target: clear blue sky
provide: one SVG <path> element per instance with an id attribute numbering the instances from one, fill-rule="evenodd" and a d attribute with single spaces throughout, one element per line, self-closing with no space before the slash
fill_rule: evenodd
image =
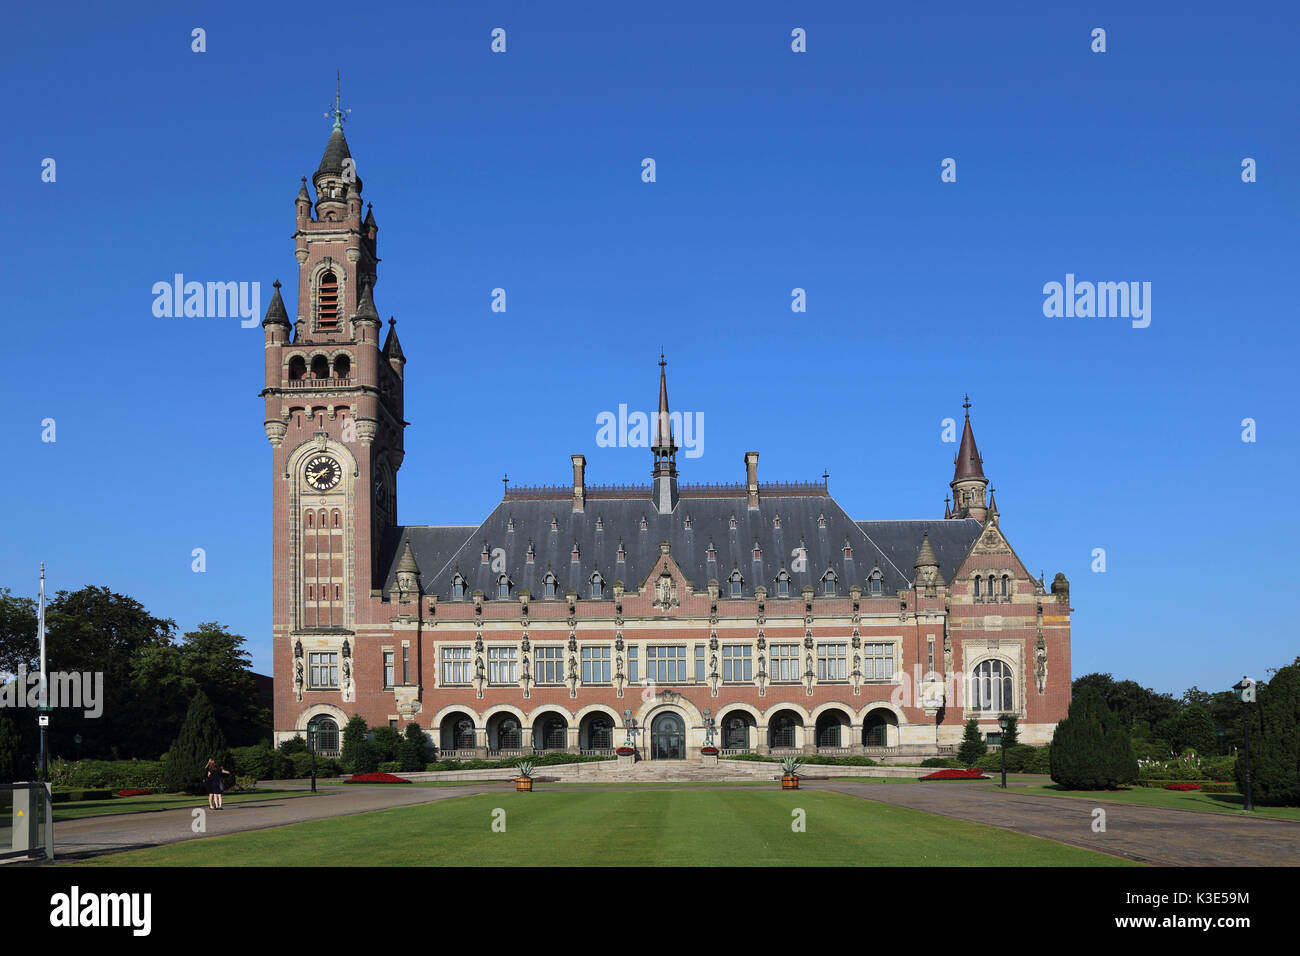
<path id="1" fill-rule="evenodd" d="M 22 5 L 6 10 L 2 173 L 10 219 L 3 241 L 5 351 L 0 585 L 33 594 L 42 558 L 53 589 L 103 583 L 188 628 L 214 618 L 248 636 L 257 667 L 269 672 L 271 450 L 262 431 L 262 332 L 231 319 L 155 319 L 151 286 L 172 277 L 262 282 L 263 306 L 277 276 L 294 292 L 293 196 L 320 160 L 339 67 L 350 145 L 380 227 L 377 308 L 398 318 L 407 364 L 407 457 L 398 481 L 401 522 L 477 524 L 500 499 L 503 471 L 522 484 L 568 481 L 570 452 L 586 453 L 591 483 L 648 480 L 649 451 L 595 447 L 598 412 L 653 407 L 662 345 L 674 407 L 705 414 L 704 455 L 681 463 L 685 481 L 741 481 L 745 449 L 759 449 L 762 479 L 810 479 L 829 469 L 832 493 L 858 519 L 939 517 L 955 447 L 941 442 L 941 424 L 970 392 L 976 433 L 1011 542 L 1033 570 L 1072 579 L 1074 674 L 1105 670 L 1163 690 L 1219 689 L 1295 658 L 1296 497 L 1297 5 L 1200 3 L 1110 4 L 1043 13 L 1041 3 L 979 5 L 976 12 L 925 15 L 910 4 L 456 4 L 390 4 Z M 1043 317 L 1043 285 L 1070 273 L 1082 280 L 1151 282 L 1153 321 Z M 792 288 L 807 289 L 807 314 L 790 312 Z M 1092 28 L 1107 29 L 1107 53 L 1090 52 Z M 1258 161 L 1258 183 L 1241 182 L 1242 158 Z M 191 28 L 206 29 L 207 53 L 191 53 Z M 943 158 L 957 159 L 957 183 L 939 181 Z M 489 311 L 494 287 L 507 289 L 507 313 Z M 207 549 L 207 573 L 191 572 L 192 548 Z M 489 51 L 494 27 L 507 30 L 507 53 Z M 807 53 L 790 51 L 792 28 L 807 30 Z M 657 183 L 641 182 L 642 158 L 656 159 Z M 1257 420 L 1258 442 L 1241 441 L 1244 417 Z M 1090 571 L 1093 548 L 1106 549 L 1107 572 Z M 43 158 L 56 160 L 56 182 L 41 182 Z M 44 418 L 56 420 L 57 442 L 41 442 Z"/>

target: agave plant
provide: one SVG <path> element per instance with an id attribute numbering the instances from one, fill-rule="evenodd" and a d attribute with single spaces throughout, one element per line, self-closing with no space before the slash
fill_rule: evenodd
<path id="1" fill-rule="evenodd" d="M 787 757 L 782 759 L 781 764 L 783 774 L 787 776 L 797 776 L 803 765 L 801 761 L 795 757 Z"/>
<path id="2" fill-rule="evenodd" d="M 532 778 L 535 765 L 532 760 L 525 759 L 521 759 L 514 762 L 513 766 L 516 770 L 519 777 L 530 779 Z"/>

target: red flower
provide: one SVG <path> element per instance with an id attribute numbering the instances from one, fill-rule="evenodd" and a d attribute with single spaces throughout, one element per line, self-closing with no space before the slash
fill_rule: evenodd
<path id="1" fill-rule="evenodd" d="M 705 747 L 701 748 L 701 755 L 716 755 L 719 753 L 719 749 L 716 747 Z"/>
<path id="2" fill-rule="evenodd" d="M 619 756 L 630 756 L 636 753 L 635 749 L 630 747 L 618 747 L 615 753 Z"/>
<path id="3" fill-rule="evenodd" d="M 984 773 L 977 769 L 954 769 L 950 768 L 941 770 L 920 778 L 920 780 L 952 780 L 975 779 L 988 779 Z"/>
<path id="4" fill-rule="evenodd" d="M 1164 785 L 1164 789 L 1179 791 L 1192 791 L 1201 789 L 1200 783 L 1173 783 Z"/>
<path id="5" fill-rule="evenodd" d="M 389 773 L 385 772 L 376 772 L 365 774 L 355 774 L 344 783 L 383 783 L 404 784 L 412 782 Z"/>
<path id="6" fill-rule="evenodd" d="M 152 795 L 153 791 L 150 789 L 125 789 L 117 791 L 117 795 L 124 797 L 143 795 Z"/>

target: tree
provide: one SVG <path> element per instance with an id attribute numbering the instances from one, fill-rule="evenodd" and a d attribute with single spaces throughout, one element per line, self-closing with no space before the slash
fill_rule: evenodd
<path id="1" fill-rule="evenodd" d="M 20 665 L 30 671 L 38 667 L 39 653 L 37 630 L 38 626 L 37 603 L 34 599 L 13 596 L 8 588 L 0 588 L 0 673 L 15 674 Z"/>
<path id="2" fill-rule="evenodd" d="M 20 734 L 14 717 L 5 709 L 0 709 L 0 784 L 11 783 L 28 776 L 24 769 L 31 760 L 25 757 Z"/>
<path id="3" fill-rule="evenodd" d="M 399 759 L 398 749 L 403 739 L 400 733 L 389 725 L 379 725 L 371 732 L 370 739 L 378 754 L 380 761 L 387 762 Z"/>
<path id="4" fill-rule="evenodd" d="M 398 747 L 398 758 L 402 772 L 419 772 L 424 770 L 427 760 L 427 752 L 426 739 L 423 731 L 418 723 L 413 721 L 406 726 L 404 738 Z"/>
<path id="5" fill-rule="evenodd" d="M 1175 751 L 1181 755 L 1190 749 L 1195 750 L 1198 755 L 1209 756 L 1217 754 L 1218 741 L 1214 723 L 1208 710 L 1199 703 L 1191 703 L 1185 707 L 1175 722 L 1174 732 L 1172 741 Z"/>
<path id="6" fill-rule="evenodd" d="M 964 766 L 973 767 L 981 756 L 987 754 L 987 746 L 983 736 L 980 731 L 977 718 L 970 718 L 965 725 L 963 739 L 958 752 L 958 758 Z"/>
<path id="7" fill-rule="evenodd" d="M 1015 715 L 1008 715 L 1008 722 L 1007 729 L 1002 733 L 1001 745 L 1004 751 L 1018 745 L 1018 717 Z"/>
<path id="8" fill-rule="evenodd" d="M 1066 718 L 1057 724 L 1050 751 L 1050 773 L 1053 781 L 1066 789 L 1114 789 L 1137 778 L 1137 768 L 1129 730 L 1095 687 L 1086 685 L 1075 693 Z"/>
<path id="9" fill-rule="evenodd" d="M 206 789 L 204 772 L 209 759 L 214 759 L 221 768 L 229 761 L 225 738 L 217 721 L 210 701 L 203 691 L 198 691 L 191 702 L 177 739 L 168 753 L 163 769 L 164 785 L 168 791 L 177 792 L 202 793 Z"/>
<path id="10" fill-rule="evenodd" d="M 1251 744 L 1250 757 L 1254 800 L 1263 805 L 1300 805 L 1300 660 L 1295 664 L 1278 669 L 1267 682 L 1257 684 L 1257 702 L 1249 706 L 1251 725 Z M 1244 791 L 1244 760 L 1238 759 L 1236 767 L 1238 786 Z"/>
<path id="11" fill-rule="evenodd" d="M 348 720 L 343 730 L 340 763 L 343 768 L 353 772 L 358 772 L 354 769 L 359 752 L 367 742 L 366 736 L 368 729 L 364 718 L 359 715 L 355 715 Z"/>

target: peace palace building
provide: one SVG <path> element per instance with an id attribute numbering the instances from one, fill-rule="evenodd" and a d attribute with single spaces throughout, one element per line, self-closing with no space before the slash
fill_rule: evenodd
<path id="1" fill-rule="evenodd" d="M 334 750 L 346 719 L 360 713 L 370 726 L 419 722 L 443 757 L 492 757 L 555 750 L 607 753 L 632 737 L 642 759 L 697 759 L 706 741 L 728 752 L 866 754 L 883 760 L 952 753 L 970 715 L 996 740 L 998 715 L 1017 714 L 1022 742 L 1047 742 L 1071 699 L 1069 582 L 1059 573 L 1048 587 L 1028 572 L 1001 529 L 967 411 L 942 520 L 853 520 L 830 495 L 824 481 L 771 484 L 759 480 L 758 452 L 745 453 L 743 483 L 693 486 L 679 481 L 663 359 L 649 485 L 606 487 L 587 483 L 585 456 L 571 455 L 572 483 L 549 487 L 508 487 L 496 508 L 478 525 L 398 525 L 395 480 L 403 460 L 405 359 L 392 319 L 386 333 L 374 303 L 378 231 L 337 117 L 309 195 L 305 178 L 296 200 L 297 316 L 291 322 L 277 284 L 265 317 L 265 427 L 274 458 L 273 603 L 276 741 L 316 728 L 322 750 Z"/>

